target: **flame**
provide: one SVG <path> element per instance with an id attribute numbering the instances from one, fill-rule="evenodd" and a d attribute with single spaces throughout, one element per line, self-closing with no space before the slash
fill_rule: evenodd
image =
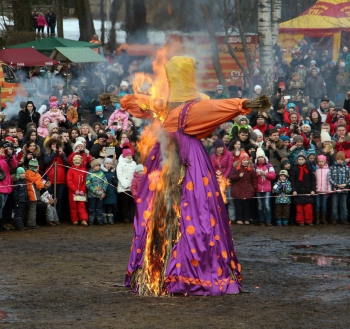
<path id="1" fill-rule="evenodd" d="M 140 155 L 140 163 L 144 164 L 146 162 L 147 158 L 155 144 L 156 144 L 158 135 L 161 127 L 161 122 L 158 120 L 153 120 L 151 124 L 151 126 L 146 126 L 143 130 L 141 134 L 140 141 L 137 142 L 137 150 L 139 151 Z"/>
<path id="2" fill-rule="evenodd" d="M 225 178 L 222 174 L 221 172 L 217 172 L 216 175 L 218 183 L 223 200 L 225 204 L 227 203 L 226 192 L 227 187 L 230 186 L 230 182 L 229 179 Z"/>
<path id="3" fill-rule="evenodd" d="M 135 78 L 133 84 L 133 90 L 135 95 L 150 95 L 150 104 L 147 105 L 143 103 L 141 98 L 138 104 L 142 109 L 146 110 L 150 110 L 153 112 L 153 116 L 159 118 L 163 123 L 167 115 L 167 101 L 169 93 L 169 89 L 165 67 L 167 60 L 167 48 L 164 47 L 158 50 L 155 59 L 152 64 L 153 70 L 153 74 L 143 72 L 139 72 L 135 73 Z"/>

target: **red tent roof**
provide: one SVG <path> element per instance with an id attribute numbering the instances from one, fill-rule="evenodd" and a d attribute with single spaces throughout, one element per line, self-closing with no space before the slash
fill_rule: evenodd
<path id="1" fill-rule="evenodd" d="M 59 62 L 48 57 L 40 53 L 33 48 L 14 48 L 12 49 L 5 49 L 0 52 L 0 60 L 10 65 L 15 66 L 39 66 L 54 65 L 58 65 Z"/>

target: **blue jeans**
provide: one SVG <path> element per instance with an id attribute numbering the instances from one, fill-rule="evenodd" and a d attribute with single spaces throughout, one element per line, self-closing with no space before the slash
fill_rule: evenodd
<path id="1" fill-rule="evenodd" d="M 339 221 L 339 219 L 343 222 L 347 222 L 348 211 L 347 208 L 347 193 L 333 193 L 332 196 L 332 220 L 336 220 Z M 339 206 L 340 208 L 340 213 L 338 210 Z"/>
<path id="2" fill-rule="evenodd" d="M 258 199 L 258 203 L 259 219 L 260 223 L 266 222 L 267 223 L 271 223 L 271 215 L 270 200 L 270 196 L 271 192 L 257 192 L 257 197 L 261 197 L 259 198 Z"/>
<path id="3" fill-rule="evenodd" d="M 88 220 L 90 225 L 92 225 L 96 215 L 97 220 L 99 223 L 103 223 L 103 199 L 97 198 L 89 198 L 88 201 Z"/>
<path id="4" fill-rule="evenodd" d="M 228 212 L 229 220 L 234 220 L 236 219 L 236 215 L 234 201 L 232 197 L 230 192 L 231 192 L 229 187 L 226 192 L 227 202 L 227 208 Z"/>
<path id="5" fill-rule="evenodd" d="M 8 196 L 8 194 L 0 194 L 1 203 L 0 210 L 0 218 L 2 218 L 2 215 L 3 209 L 6 203 Z"/>
<path id="6" fill-rule="evenodd" d="M 315 207 L 315 211 L 327 211 L 327 195 L 325 194 L 320 194 L 315 196 L 315 203 L 316 201 Z"/>

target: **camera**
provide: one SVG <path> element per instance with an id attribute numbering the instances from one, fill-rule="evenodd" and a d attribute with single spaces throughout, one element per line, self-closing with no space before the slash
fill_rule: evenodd
<path id="1" fill-rule="evenodd" d="M 281 93 L 281 88 L 278 88 L 278 93 Z"/>
<path id="2" fill-rule="evenodd" d="M 79 150 L 79 153 L 82 154 L 86 151 L 83 150 Z"/>
<path id="3" fill-rule="evenodd" d="M 37 156 L 36 153 L 30 153 L 33 159 L 36 159 Z"/>

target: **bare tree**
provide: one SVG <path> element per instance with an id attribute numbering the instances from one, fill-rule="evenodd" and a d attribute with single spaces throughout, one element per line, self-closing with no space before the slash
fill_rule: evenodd
<path id="1" fill-rule="evenodd" d="M 108 38 L 108 49 L 111 51 L 115 51 L 116 49 L 116 24 L 118 15 L 118 11 L 119 11 L 122 5 L 122 0 L 113 0 L 112 4 L 111 5 L 110 19 L 111 23 L 111 27 Z"/>
<path id="2" fill-rule="evenodd" d="M 104 45 L 105 35 L 105 14 L 104 7 L 105 3 L 104 0 L 100 0 L 100 9 L 101 27 L 101 41 L 102 45 Z"/>
<path id="3" fill-rule="evenodd" d="M 89 0 L 75 0 L 76 8 L 76 12 L 79 22 L 80 33 L 80 37 L 79 40 L 86 41 L 92 40 L 91 39 L 92 35 L 95 34 L 95 30 L 93 22 L 90 4 Z"/>
<path id="4" fill-rule="evenodd" d="M 270 96 L 273 94 L 274 88 L 274 60 L 273 51 L 272 28 L 272 0 L 259 0 L 258 9 L 258 29 L 259 33 L 260 53 L 260 75 L 262 82 L 264 93 Z"/>
<path id="5" fill-rule="evenodd" d="M 29 1 L 23 0 L 12 0 L 12 6 L 14 25 L 14 30 L 17 31 L 32 31 L 33 29 L 33 21 L 31 13 L 31 5 Z"/>
<path id="6" fill-rule="evenodd" d="M 55 3 L 56 3 L 56 7 L 55 12 L 56 10 L 57 29 L 57 33 L 58 37 L 64 37 L 63 24 L 63 12 L 64 0 L 56 0 Z"/>

